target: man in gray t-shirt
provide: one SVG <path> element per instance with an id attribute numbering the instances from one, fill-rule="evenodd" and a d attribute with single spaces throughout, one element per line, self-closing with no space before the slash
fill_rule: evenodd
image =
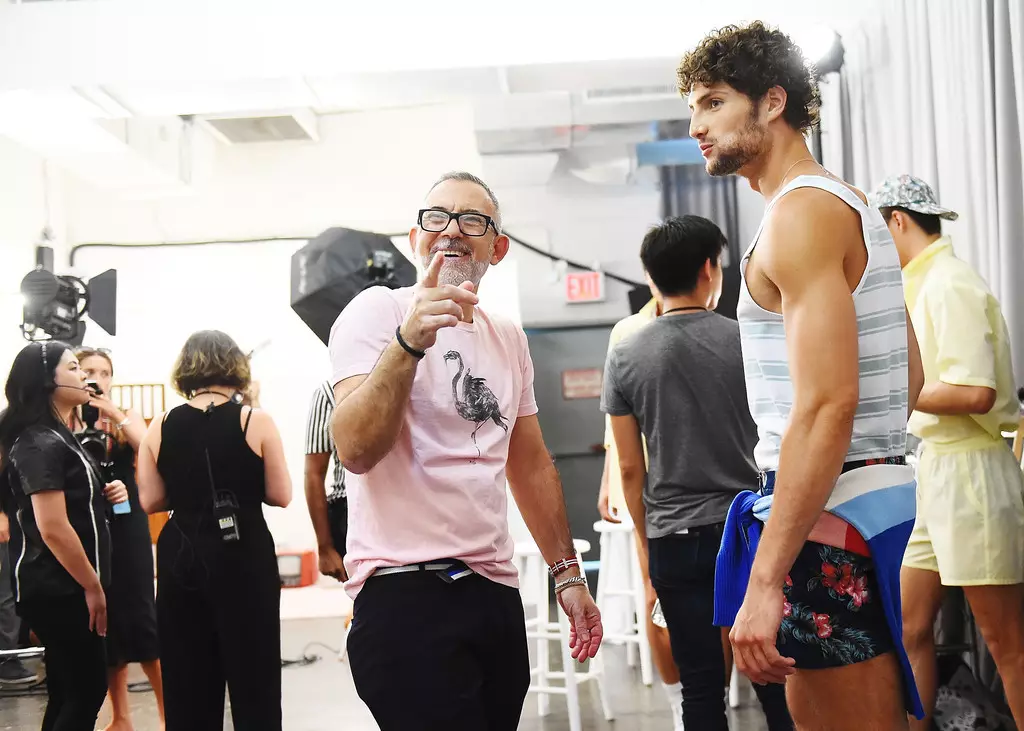
<path id="1" fill-rule="evenodd" d="M 756 490 L 758 473 L 752 454 L 758 435 L 748 407 L 738 323 L 713 312 L 722 290 L 721 254 L 727 242 L 716 225 L 700 216 L 683 216 L 654 227 L 645 237 L 640 254 L 649 284 L 662 303 L 662 315 L 608 352 L 601 406 L 609 415 L 618 456 L 624 498 L 640 539 L 640 561 L 645 563 L 668 626 L 672 651 L 683 687 L 683 721 L 686 728 L 716 731 L 727 729 L 723 689 L 725 666 L 721 629 L 713 625 L 715 563 L 725 518 L 732 501 L 741 490 Z M 782 684 L 755 686 L 771 731 L 793 729 Z"/>
<path id="2" fill-rule="evenodd" d="M 649 465 L 643 494 L 648 538 L 660 538 L 688 528 L 723 522 L 733 499 L 740 491 L 756 488 L 758 471 L 752 457 L 757 433 L 747 405 L 738 324 L 733 320 L 704 309 L 665 314 L 616 346 L 607 359 L 602 409 L 613 417 L 634 417 L 648 443 Z"/>

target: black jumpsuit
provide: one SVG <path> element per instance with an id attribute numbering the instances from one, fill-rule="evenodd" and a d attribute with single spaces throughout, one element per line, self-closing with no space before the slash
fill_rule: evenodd
<path id="1" fill-rule="evenodd" d="M 164 481 L 171 517 L 158 538 L 157 568 L 158 572 L 157 610 L 167 731 L 222 731 L 225 681 L 229 694 L 235 731 L 280 731 L 281 721 L 280 583 L 274 542 L 262 514 L 265 486 L 263 459 L 254 453 L 245 440 L 249 413 L 242 428 L 242 406 L 230 401 L 207 412 L 185 405 L 172 409 L 165 418 L 157 467 Z M 218 497 L 230 492 L 238 506 L 235 511 L 239 540 L 224 541 L 217 521 L 206 458 L 206 448 Z"/>

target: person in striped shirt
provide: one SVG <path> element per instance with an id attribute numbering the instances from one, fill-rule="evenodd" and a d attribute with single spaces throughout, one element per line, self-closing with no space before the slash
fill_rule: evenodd
<path id="1" fill-rule="evenodd" d="M 347 578 L 343 561 L 347 523 L 347 504 L 345 488 L 345 470 L 338 456 L 330 430 L 330 425 L 335 403 L 333 390 L 329 382 L 323 381 L 314 391 L 309 408 L 306 427 L 305 446 L 305 492 L 307 505 L 317 539 L 319 568 L 321 573 L 342 582 Z M 329 468 L 333 466 L 329 494 L 324 488 Z"/>
<path id="2" fill-rule="evenodd" d="M 679 87 L 691 107 L 690 133 L 698 142 L 710 175 L 740 174 L 766 199 L 763 222 L 740 264 L 742 286 L 737 309 L 749 406 L 759 434 L 754 456 L 762 475 L 758 520 L 765 523 L 747 576 L 716 577 L 716 621 L 729 625 L 736 666 L 756 683 L 785 682 L 790 710 L 797 728 L 818 731 L 907 728 L 907 711 L 920 715 L 920 703 L 901 638 L 898 568 L 913 524 L 913 470 L 905 464 L 907 418 L 923 383 L 920 355 L 904 303 L 898 254 L 883 220 L 862 192 L 828 173 L 811 155 L 804 135 L 817 121 L 820 98 L 813 72 L 790 37 L 756 21 L 715 31 L 684 57 L 678 70 Z M 888 532 L 884 556 L 870 550 L 879 534 L 857 530 L 831 509 L 851 487 L 887 505 L 877 516 Z M 718 603 L 737 594 L 741 597 L 736 613 L 719 619 Z M 728 515 L 753 507 L 749 491 L 739 497 Z"/>

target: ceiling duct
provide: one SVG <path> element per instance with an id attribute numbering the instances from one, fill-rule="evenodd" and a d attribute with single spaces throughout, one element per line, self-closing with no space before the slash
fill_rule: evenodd
<path id="1" fill-rule="evenodd" d="M 241 115 L 203 115 L 202 120 L 219 140 L 228 145 L 296 141 L 319 141 L 317 117 L 311 110 L 295 110 L 287 112 Z"/>

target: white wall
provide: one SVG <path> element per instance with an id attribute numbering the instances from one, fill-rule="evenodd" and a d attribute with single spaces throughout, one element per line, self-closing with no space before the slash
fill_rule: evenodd
<path id="1" fill-rule="evenodd" d="M 65 260 L 63 209 L 63 177 L 59 171 L 45 170 L 42 159 L 0 136 L 0 271 L 0 384 L 5 384 L 13 358 L 26 343 L 21 334 L 22 300 L 19 290 L 21 280 L 35 265 L 34 247 L 40 240 L 44 226 L 50 226 L 56 239 L 53 244 L 58 265 Z M 0 405 L 7 401 L 0 389 Z"/>

